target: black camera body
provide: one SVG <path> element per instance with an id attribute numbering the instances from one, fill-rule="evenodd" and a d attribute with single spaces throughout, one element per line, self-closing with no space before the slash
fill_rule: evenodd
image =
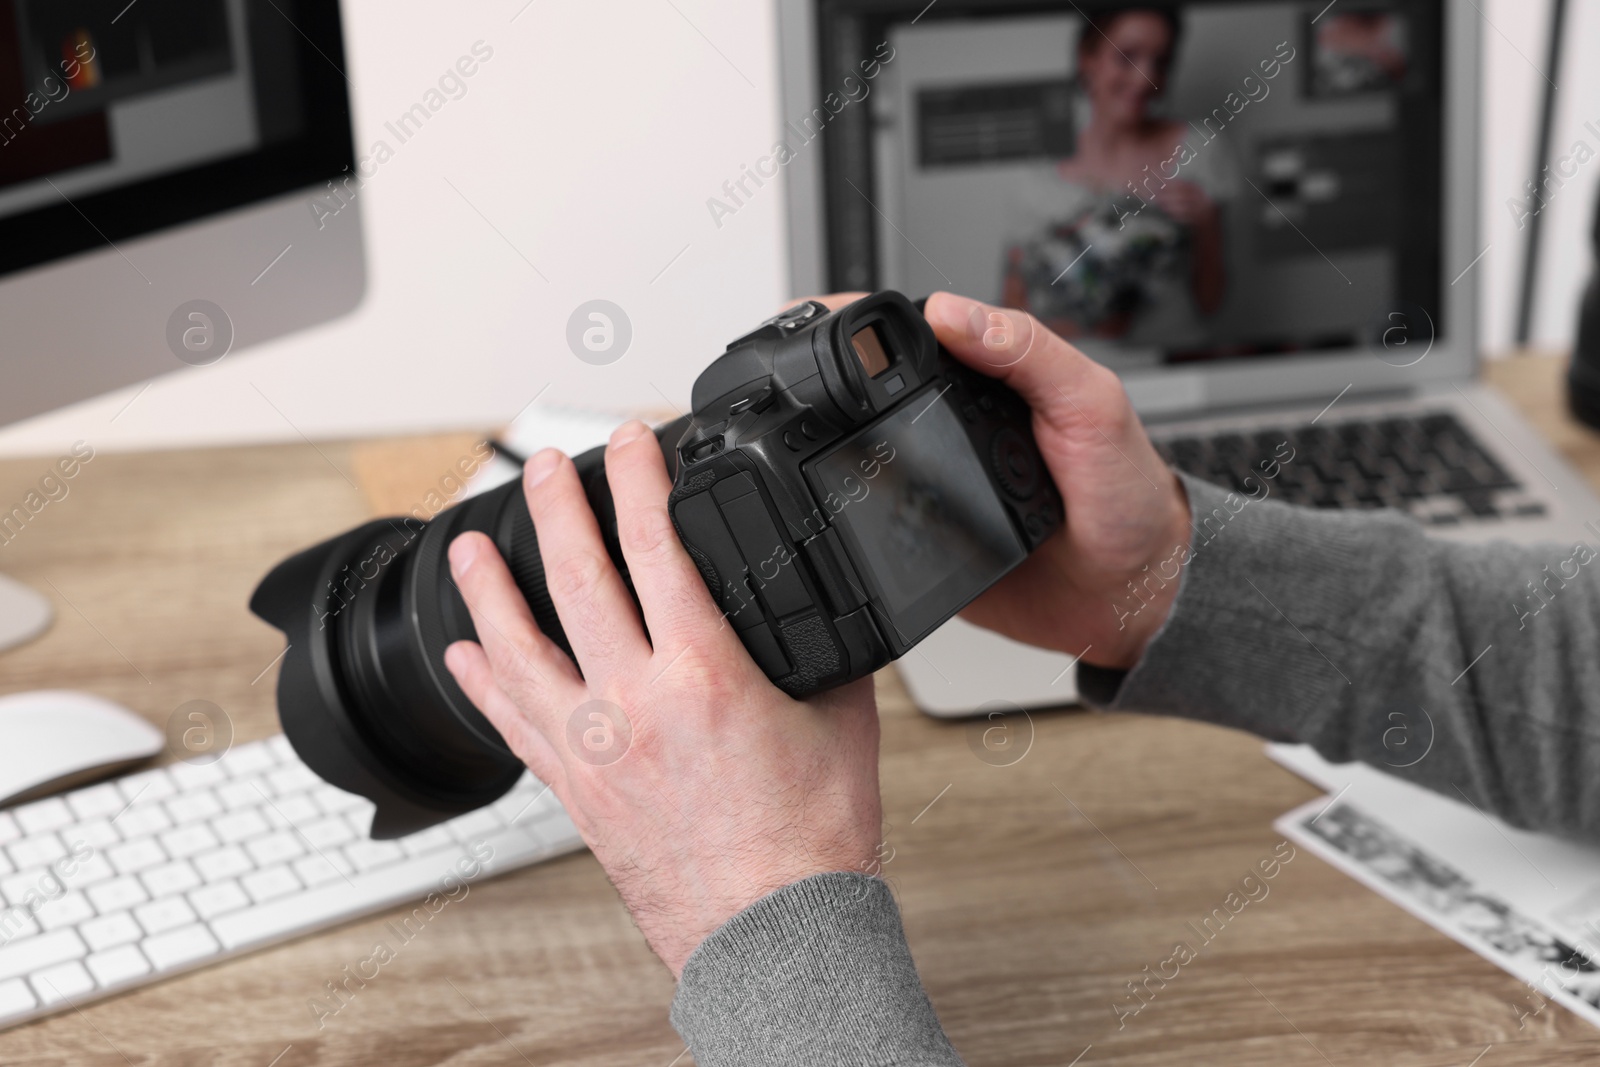
<path id="1" fill-rule="evenodd" d="M 815 302 L 793 307 L 732 344 L 694 383 L 691 414 L 656 430 L 675 485 L 668 504 L 678 534 L 749 653 L 776 685 L 798 698 L 866 675 L 900 656 L 1003 576 L 1062 525 L 1062 502 L 1033 440 L 1030 409 L 1012 389 L 965 367 L 942 349 L 918 307 L 896 292 L 879 292 L 834 312 Z M 285 632 L 289 644 L 280 672 L 278 698 L 282 726 L 300 757 L 327 782 L 374 800 L 373 838 L 397 838 L 491 803 L 511 788 L 525 769 L 443 665 L 446 647 L 478 636 L 446 562 L 447 546 L 464 531 L 482 531 L 495 542 L 542 632 L 570 653 L 564 629 L 546 589 L 542 558 L 520 481 L 516 480 L 432 516 L 376 520 L 288 558 L 265 578 L 251 600 L 251 610 Z M 574 458 L 610 555 L 627 580 L 601 447 Z"/>
<path id="2" fill-rule="evenodd" d="M 737 634 L 770 679 L 793 696 L 809 695 L 870 673 L 902 655 L 1015 566 L 1062 523 L 1062 503 L 1033 440 L 1030 410 L 1012 390 L 963 366 L 940 347 L 919 309 L 897 293 L 883 291 L 833 313 L 815 301 L 791 308 L 736 342 L 695 381 L 692 420 L 676 446 L 677 469 L 670 507 L 675 526 Z"/>

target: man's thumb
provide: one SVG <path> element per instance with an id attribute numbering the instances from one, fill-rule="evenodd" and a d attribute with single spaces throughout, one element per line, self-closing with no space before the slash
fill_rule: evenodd
<path id="1" fill-rule="evenodd" d="M 981 373 L 999 379 L 1018 392 L 1035 411 L 1049 418 L 1063 416 L 1071 409 L 1068 397 L 1087 395 L 1095 401 L 1107 389 L 1121 390 L 1114 374 L 1041 325 L 1033 315 L 1018 310 L 997 307 L 941 291 L 929 297 L 924 312 L 939 341 L 962 363 Z"/>

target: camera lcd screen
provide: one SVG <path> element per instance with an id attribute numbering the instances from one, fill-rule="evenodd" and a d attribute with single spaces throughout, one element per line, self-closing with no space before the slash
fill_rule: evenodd
<path id="1" fill-rule="evenodd" d="M 812 467 L 813 480 L 858 564 L 874 581 L 880 606 L 888 613 L 903 645 L 918 640 L 1026 557 L 1026 550 L 948 398 L 929 389 L 853 437 Z"/>

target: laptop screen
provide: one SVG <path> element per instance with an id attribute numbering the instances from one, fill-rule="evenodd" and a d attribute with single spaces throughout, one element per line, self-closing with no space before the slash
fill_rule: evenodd
<path id="1" fill-rule="evenodd" d="M 1443 0 L 1258 0 L 1158 4 L 1016 3 L 846 1 L 819 5 L 820 105 L 784 127 L 794 152 L 821 134 L 826 272 L 833 289 L 896 288 L 917 295 L 943 288 L 1026 309 L 1097 358 L 1123 372 L 1187 363 L 1248 360 L 1380 345 L 1396 308 L 1439 308 L 1442 286 Z"/>

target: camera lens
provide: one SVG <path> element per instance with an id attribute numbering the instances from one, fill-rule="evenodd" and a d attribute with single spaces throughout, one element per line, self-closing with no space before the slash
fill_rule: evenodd
<path id="1" fill-rule="evenodd" d="M 286 559 L 264 579 L 251 600 L 252 611 L 284 632 L 289 642 L 279 678 L 279 707 L 283 728 L 298 755 L 327 782 L 374 800 L 373 838 L 400 837 L 495 801 L 514 785 L 525 769 L 492 726 L 472 704 L 444 665 L 444 652 L 454 641 L 478 639 L 469 611 L 450 574 L 446 551 L 456 537 L 471 530 L 487 534 L 501 552 L 541 631 L 565 651 L 571 651 L 546 587 L 538 543 L 519 479 L 442 512 L 426 523 L 414 518 L 378 520 Z M 625 575 L 601 448 L 574 459 L 612 558 Z M 659 429 L 658 439 L 677 441 L 688 421 Z"/>

